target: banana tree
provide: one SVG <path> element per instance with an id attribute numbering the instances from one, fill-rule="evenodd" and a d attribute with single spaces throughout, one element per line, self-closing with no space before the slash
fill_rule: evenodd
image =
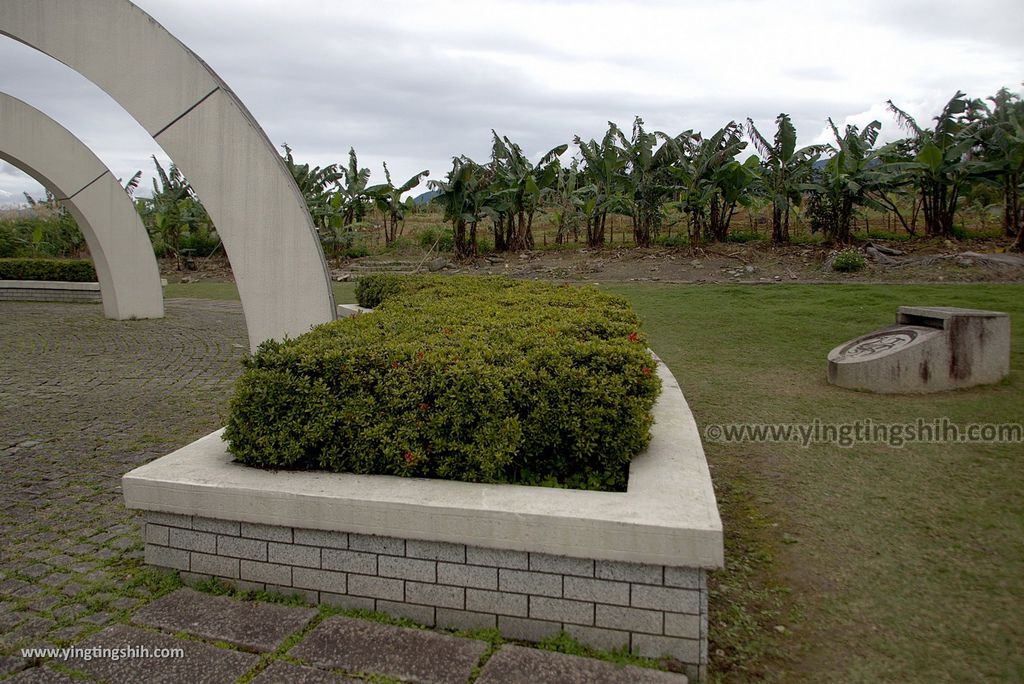
<path id="1" fill-rule="evenodd" d="M 445 220 L 452 222 L 455 254 L 456 259 L 464 259 L 476 256 L 478 252 L 477 226 L 484 214 L 484 206 L 491 180 L 488 170 L 466 156 L 453 158 L 452 170 L 448 173 L 444 181 L 429 181 L 428 187 L 438 193 L 431 201 L 443 207 Z"/>
<path id="2" fill-rule="evenodd" d="M 758 160 L 752 157 L 742 164 L 734 158 L 747 146 L 741 139 L 742 130 L 738 123 L 731 122 L 706 140 L 699 133 L 685 132 L 668 142 L 677 156 L 669 171 L 676 179 L 676 186 L 679 198 L 676 206 L 687 215 L 690 228 L 690 246 L 698 245 L 702 236 L 715 240 L 725 240 L 737 204 L 749 204 L 749 191 L 755 179 Z"/>
<path id="3" fill-rule="evenodd" d="M 586 204 L 585 192 L 580 191 L 580 184 L 581 172 L 579 168 L 579 159 L 573 158 L 569 166 L 561 169 L 557 178 L 549 190 L 548 197 L 557 229 L 555 241 L 559 244 L 567 243 L 570 238 L 578 240 L 580 228 L 585 218 L 584 208 Z"/>
<path id="4" fill-rule="evenodd" d="M 599 144 L 593 139 L 584 143 L 579 136 L 574 136 L 574 144 L 578 146 L 584 164 L 583 171 L 584 177 L 581 189 L 585 204 L 588 247 L 598 247 L 604 245 L 607 216 L 611 212 L 628 213 L 627 203 L 622 191 L 622 180 L 623 172 L 628 162 L 615 142 L 620 129 L 613 123 L 609 121 L 609 129 Z"/>
<path id="5" fill-rule="evenodd" d="M 842 135 L 829 117 L 828 122 L 836 143 L 828 146 L 831 155 L 825 164 L 816 174 L 816 188 L 810 193 L 809 210 L 812 231 L 821 230 L 830 241 L 840 244 L 849 244 L 853 212 L 858 207 L 867 206 L 884 212 L 888 208 L 875 198 L 890 188 L 894 180 L 893 173 L 901 168 L 898 163 L 886 164 L 881 161 L 880 151 L 873 149 L 881 127 L 880 121 L 873 121 L 861 130 L 855 125 L 847 125 Z"/>
<path id="6" fill-rule="evenodd" d="M 788 243 L 790 239 L 789 225 L 792 206 L 800 206 L 803 192 L 814 187 L 810 184 L 813 167 L 823 149 L 819 144 L 796 149 L 797 133 L 788 114 L 780 113 L 776 119 L 777 130 L 770 144 L 760 132 L 751 119 L 747 118 L 747 134 L 761 158 L 760 173 L 768 198 L 772 203 L 772 241 L 778 244 Z"/>
<path id="7" fill-rule="evenodd" d="M 348 227 L 364 218 L 367 205 L 371 200 L 366 190 L 371 171 L 367 168 L 359 168 L 356 154 L 354 148 L 350 148 L 347 166 L 341 167 L 337 193 L 343 218 L 342 225 Z"/>
<path id="8" fill-rule="evenodd" d="M 419 185 L 423 178 L 429 176 L 429 171 L 425 170 L 416 174 L 399 187 L 393 185 L 389 170 L 385 161 L 383 165 L 386 183 L 368 187 L 365 191 L 383 215 L 385 243 L 390 246 L 401 234 L 404 222 L 407 205 L 402 202 L 401 196 Z"/>
<path id="9" fill-rule="evenodd" d="M 211 223 L 209 216 L 191 186 L 177 167 L 172 163 L 168 170 L 164 169 L 154 155 L 152 156 L 157 173 L 152 183 L 152 196 L 143 214 L 143 218 L 149 228 L 175 257 L 178 271 L 183 268 L 181 249 L 183 237 L 190 233 L 205 233 L 209 231 Z"/>
<path id="10" fill-rule="evenodd" d="M 969 162 L 972 149 L 977 143 L 977 135 L 984 106 L 980 100 L 967 98 L 964 93 L 957 91 L 934 120 L 936 126 L 931 129 L 922 128 L 915 119 L 889 100 L 886 104 L 901 126 L 911 134 L 905 144 L 907 167 L 906 179 L 919 193 L 927 234 L 934 236 L 949 236 L 953 234 L 953 224 L 961 190 L 972 177 L 973 169 Z"/>
<path id="11" fill-rule="evenodd" d="M 634 121 L 631 135 L 628 139 L 623 132 L 613 125 L 615 135 L 619 142 L 620 156 L 625 162 L 620 179 L 623 199 L 629 210 L 635 244 L 639 247 L 650 247 L 652 237 L 660 230 L 662 216 L 661 209 L 665 199 L 673 189 L 667 169 L 673 160 L 673 146 L 667 141 L 658 147 L 658 138 L 668 138 L 663 134 L 644 131 L 643 121 L 638 115 Z"/>
<path id="12" fill-rule="evenodd" d="M 983 119 L 980 134 L 983 146 L 982 161 L 974 168 L 984 179 L 998 185 L 1003 196 L 1003 213 L 1004 233 L 1010 237 L 1014 237 L 1013 250 L 1024 251 L 1024 233 L 1022 225 L 1020 194 L 1024 171 L 1024 104 L 1018 96 L 1003 88 L 994 96 L 989 98 L 995 106 Z"/>
<path id="13" fill-rule="evenodd" d="M 283 160 L 302 194 L 314 224 L 321 234 L 321 238 L 340 225 L 341 215 L 335 202 L 331 202 L 335 187 L 342 175 L 335 163 L 322 168 L 318 166 L 311 168 L 309 164 L 299 164 L 295 162 L 291 149 L 286 143 L 282 145 L 284 151 Z"/>
<path id="14" fill-rule="evenodd" d="M 545 153 L 536 164 L 532 163 L 517 144 L 513 143 L 506 137 L 501 137 L 493 130 L 491 170 L 497 192 L 507 191 L 510 202 L 509 213 L 499 215 L 504 217 L 505 233 L 501 246 L 513 251 L 532 249 L 535 244 L 532 232 L 533 218 L 539 206 L 542 192 L 553 185 L 557 179 L 560 167 L 559 158 L 567 149 L 567 144 L 559 145 Z M 496 249 L 500 245 L 496 239 Z"/>
<path id="15" fill-rule="evenodd" d="M 123 187 L 126 193 L 130 198 L 134 198 L 134 194 L 140 184 L 143 172 L 139 169 L 128 181 L 123 184 Z"/>

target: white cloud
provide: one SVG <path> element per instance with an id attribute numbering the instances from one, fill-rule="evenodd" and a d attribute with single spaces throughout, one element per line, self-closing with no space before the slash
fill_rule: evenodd
<path id="1" fill-rule="evenodd" d="M 689 128 L 711 132 L 730 120 L 753 119 L 763 132 L 774 131 L 774 117 L 783 110 L 792 116 L 803 144 L 825 141 L 825 118 L 862 125 L 879 117 L 885 140 L 900 135 L 883 108 L 887 98 L 926 122 L 958 88 L 983 98 L 1004 85 L 1017 89 L 1024 70 L 1023 17 L 1017 2 L 978 0 L 968 8 L 909 0 L 869 0 L 856 4 L 728 0 L 716 3 L 661 0 L 629 2 L 516 1 L 434 2 L 323 3 L 310 0 L 141 0 L 137 3 L 211 65 L 243 100 L 276 145 L 287 141 L 299 159 L 320 165 L 344 161 L 351 145 L 380 181 L 384 159 L 397 180 L 429 167 L 432 178 L 442 178 L 455 154 L 487 159 L 492 127 L 533 154 L 570 141 L 574 133 L 586 138 L 601 136 L 609 119 L 626 129 L 638 113 L 650 129 L 676 133 Z M 162 153 L 140 127 L 103 93 L 70 70 L 10 40 L 0 38 L 0 89 L 42 109 L 78 135 L 122 178 L 153 167 L 149 155 Z M 19 197 L 27 177 L 0 173 L 0 190 Z"/>

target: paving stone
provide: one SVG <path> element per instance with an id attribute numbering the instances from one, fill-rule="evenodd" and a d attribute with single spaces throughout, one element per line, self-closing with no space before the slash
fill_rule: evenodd
<path id="1" fill-rule="evenodd" d="M 512 645 L 505 645 L 489 659 L 476 683 L 479 684 L 686 684 L 688 680 L 684 675 L 631 666 L 621 666 L 613 663 L 571 655 Z"/>
<path id="2" fill-rule="evenodd" d="M 52 568 L 48 565 L 43 563 L 35 563 L 21 569 L 21 573 L 33 579 L 38 578 L 50 572 Z"/>
<path id="3" fill-rule="evenodd" d="M 81 621 L 96 625 L 104 625 L 109 623 L 113 618 L 112 614 L 105 612 L 99 612 L 82 618 Z"/>
<path id="4" fill-rule="evenodd" d="M 353 678 L 319 669 L 296 665 L 281 661 L 275 661 L 255 678 L 252 680 L 252 684 L 335 684 L 339 682 L 365 682 L 365 680 Z"/>
<path id="5" fill-rule="evenodd" d="M 29 607 L 38 612 L 48 611 L 58 604 L 59 604 L 62 599 L 55 596 L 44 596 L 31 603 Z"/>
<path id="6" fill-rule="evenodd" d="M 17 673 L 11 678 L 4 680 L 4 684 L 81 684 L 80 680 L 71 677 L 62 673 L 46 667 L 34 667 Z"/>
<path id="7" fill-rule="evenodd" d="M 28 667 L 30 663 L 28 660 L 22 658 L 11 656 L 0 656 L 0 676 L 8 675 L 22 670 Z"/>
<path id="8" fill-rule="evenodd" d="M 115 600 L 111 601 L 110 606 L 119 611 L 128 610 L 135 607 L 140 603 L 139 599 L 128 597 L 122 597 Z"/>
<path id="9" fill-rule="evenodd" d="M 114 660 L 102 658 L 83 659 L 70 659 L 65 663 L 68 667 L 114 684 L 135 684 L 139 682 L 150 684 L 179 684 L 186 682 L 192 684 L 232 682 L 254 667 L 260 659 L 258 655 L 219 648 L 202 642 L 178 639 L 166 635 L 124 625 L 115 625 L 104 630 L 76 646 L 83 648 L 99 648 L 118 649 L 147 647 L 151 650 L 177 648 L 184 649 L 183 657 L 149 658 L 137 657 Z"/>
<path id="10" fill-rule="evenodd" d="M 29 638 L 43 636 L 54 627 L 54 622 L 46 618 L 35 616 L 31 616 L 19 625 L 11 632 L 16 636 Z"/>
<path id="11" fill-rule="evenodd" d="M 55 630 L 49 633 L 48 638 L 54 641 L 74 642 L 88 627 L 81 624 L 76 624 L 70 626 Z"/>
<path id="12" fill-rule="evenodd" d="M 132 618 L 134 622 L 153 626 L 172 631 L 182 631 L 204 638 L 223 641 L 257 651 L 273 651 L 290 635 L 302 629 L 317 614 L 313 608 L 301 608 L 208 595 L 187 588 L 179 590 L 143 607 Z"/>
<path id="13" fill-rule="evenodd" d="M 72 575 L 65 573 L 53 573 L 39 580 L 41 583 L 51 587 L 57 587 L 61 586 L 71 579 Z"/>
<path id="14" fill-rule="evenodd" d="M 53 616 L 60 620 L 72 619 L 87 611 L 86 606 L 80 603 L 74 603 L 76 604 L 65 605 L 52 611 Z"/>
<path id="15" fill-rule="evenodd" d="M 370 672 L 418 682 L 444 684 L 464 684 L 488 645 L 483 641 L 460 638 L 428 631 L 405 628 L 343 617 L 333 617 L 320 624 L 288 654 L 319 667 L 344 670 L 351 673 Z"/>
<path id="16" fill-rule="evenodd" d="M 82 593 L 85 589 L 83 586 L 75 582 L 72 582 L 65 585 L 61 588 L 61 592 L 67 596 L 71 597 L 75 597 Z"/>

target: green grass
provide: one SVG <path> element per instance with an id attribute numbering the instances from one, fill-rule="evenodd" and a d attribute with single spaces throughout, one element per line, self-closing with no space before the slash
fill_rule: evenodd
<path id="1" fill-rule="evenodd" d="M 722 444 L 705 442 L 725 526 L 727 569 L 713 575 L 711 604 L 712 674 L 729 681 L 762 680 L 904 681 L 1021 680 L 1024 676 L 1024 612 L 1019 608 L 1024 589 L 1024 477 L 1020 445 L 915 444 L 899 448 L 866 444 L 851 448 L 758 443 Z M 862 419 L 899 424 L 947 416 L 956 423 L 1021 423 L 1024 386 L 1024 285 L 976 285 L 700 287 L 620 285 L 607 288 L 628 296 L 645 322 L 652 346 L 675 373 L 701 429 L 711 423 L 846 422 Z M 999 385 L 925 396 L 884 396 L 843 390 L 827 385 L 825 358 L 832 346 L 893 321 L 899 304 L 964 306 L 1010 312 L 1014 331 L 1011 377 Z"/>
<path id="2" fill-rule="evenodd" d="M 896 448 L 878 444 L 849 447 L 756 443 L 704 443 L 725 526 L 727 567 L 711 577 L 711 678 L 716 681 L 944 681 L 1024 679 L 1024 610 L 1024 474 L 1021 445 L 914 444 Z M 877 423 L 907 423 L 946 416 L 957 423 L 1024 423 L 1024 285 L 884 285 L 699 286 L 611 285 L 606 288 L 628 297 L 642 318 L 652 346 L 673 371 L 701 428 L 714 423 L 844 422 L 871 419 Z M 1010 312 L 1014 331 L 1010 378 L 994 386 L 923 396 L 886 396 L 842 390 L 826 384 L 826 353 L 839 343 L 892 322 L 900 304 L 963 306 Z"/>
<path id="3" fill-rule="evenodd" d="M 168 284 L 164 289 L 164 298 L 188 298 L 222 300 L 239 300 L 238 290 L 234 283 L 216 282 L 198 282 L 196 283 L 178 283 Z M 355 303 L 355 282 L 333 282 L 332 287 L 337 304 Z"/>

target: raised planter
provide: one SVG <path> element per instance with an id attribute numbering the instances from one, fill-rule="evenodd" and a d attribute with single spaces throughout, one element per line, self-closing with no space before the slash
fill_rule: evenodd
<path id="1" fill-rule="evenodd" d="M 656 366 L 664 388 L 654 408 L 655 423 L 649 447 L 631 463 L 627 492 L 603 492 L 319 472 L 267 471 L 234 464 L 218 431 L 123 476 L 126 506 L 145 511 L 145 562 L 197 575 L 230 579 L 244 587 L 303 593 L 311 601 L 376 610 L 410 618 L 427 626 L 470 628 L 496 627 L 508 637 L 535 641 L 563 629 L 580 641 L 604 649 L 626 648 L 646 656 L 670 655 L 685 663 L 693 676 L 702 676 L 707 659 L 707 571 L 723 566 L 722 526 L 697 427 L 676 381 L 661 361 Z"/>
<path id="2" fill-rule="evenodd" d="M 41 301 L 64 302 L 101 302 L 101 295 L 99 282 L 42 281 L 24 280 L 0 280 L 0 300 L 7 301 Z"/>
<path id="3" fill-rule="evenodd" d="M 98 282 L 51 281 L 26 280 L 0 280 L 0 301 L 32 301 L 97 303 L 102 301 L 100 286 Z M 167 286 L 167 279 L 161 279 L 161 285 Z"/>

